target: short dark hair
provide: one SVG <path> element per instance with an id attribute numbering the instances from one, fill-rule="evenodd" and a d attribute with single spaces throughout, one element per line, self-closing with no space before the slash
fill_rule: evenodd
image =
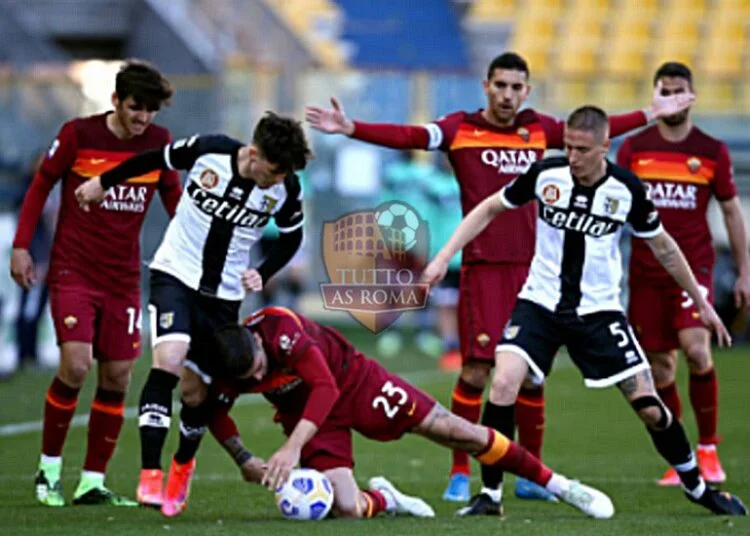
<path id="1" fill-rule="evenodd" d="M 243 376 L 252 368 L 259 348 L 258 343 L 249 328 L 234 323 L 220 327 L 215 333 L 216 355 L 215 365 L 220 375 L 232 378 Z"/>
<path id="2" fill-rule="evenodd" d="M 253 135 L 253 143 L 269 162 L 277 166 L 278 172 L 290 172 L 304 169 L 312 155 L 300 122 L 290 118 L 280 116 L 271 111 L 267 111 L 257 125 Z"/>
<path id="3" fill-rule="evenodd" d="M 123 101 L 131 95 L 139 107 L 144 106 L 150 111 L 158 111 L 162 105 L 169 104 L 174 91 L 170 83 L 155 66 L 145 61 L 137 59 L 129 59 L 122 66 L 116 76 L 115 85 L 115 91 L 119 100 Z"/>
<path id="4" fill-rule="evenodd" d="M 530 73 L 528 65 L 525 59 L 515 52 L 505 52 L 494 58 L 489 65 L 487 72 L 487 80 L 491 79 L 495 69 L 514 70 L 520 71 L 526 74 L 527 80 L 530 76 Z"/>
<path id="5" fill-rule="evenodd" d="M 686 80 L 692 89 L 693 84 L 692 73 L 688 66 L 680 62 L 664 62 L 657 70 L 654 75 L 653 82 L 654 86 L 656 86 L 660 78 L 665 77 L 673 77 L 682 78 Z"/>
<path id="6" fill-rule="evenodd" d="M 571 129 L 580 130 L 593 133 L 598 138 L 603 140 L 607 138 L 607 134 L 609 126 L 609 120 L 607 115 L 601 108 L 591 105 L 587 105 L 578 108 L 569 115 L 566 122 L 566 128 Z"/>

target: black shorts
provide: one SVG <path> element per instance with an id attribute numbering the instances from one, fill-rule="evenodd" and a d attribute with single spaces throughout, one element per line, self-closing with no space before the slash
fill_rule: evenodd
<path id="1" fill-rule="evenodd" d="M 167 341 L 182 341 L 190 344 L 187 360 L 197 366 L 198 372 L 212 376 L 211 356 L 214 348 L 214 331 L 222 325 L 238 322 L 241 302 L 221 299 L 205 295 L 189 287 L 173 276 L 157 270 L 150 270 L 150 289 L 149 306 L 152 346 Z"/>
<path id="2" fill-rule="evenodd" d="M 583 375 L 586 386 L 595 388 L 608 387 L 649 368 L 649 364 L 631 328 L 622 312 L 604 311 L 581 316 L 556 314 L 530 301 L 519 299 L 504 330 L 502 340 L 495 350 L 512 352 L 524 357 L 535 377 L 542 379 L 549 374 L 555 356 L 560 346 L 566 346 L 571 358 Z"/>

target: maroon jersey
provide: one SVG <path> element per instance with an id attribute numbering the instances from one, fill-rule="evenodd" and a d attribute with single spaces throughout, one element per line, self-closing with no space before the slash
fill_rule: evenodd
<path id="1" fill-rule="evenodd" d="M 288 309 L 277 307 L 268 307 L 258 311 L 245 320 L 245 325 L 261 337 L 268 360 L 267 374 L 261 382 L 251 379 L 236 382 L 233 387 L 240 392 L 262 393 L 281 413 L 302 416 L 320 425 L 326 418 L 339 395 L 355 388 L 363 379 L 360 373 L 367 359 L 336 330 L 319 324 Z"/>
<path id="2" fill-rule="evenodd" d="M 711 195 L 720 201 L 726 201 L 737 195 L 729 152 L 725 144 L 694 127 L 683 141 L 675 143 L 664 140 L 657 127 L 653 126 L 626 140 L 618 153 L 618 163 L 636 173 L 645 184 L 651 200 L 658 209 L 665 229 L 673 236 L 685 255 L 694 272 L 705 275 L 711 273 L 715 256 L 706 214 Z M 641 240 L 633 240 L 632 254 L 630 264 L 630 277 L 640 282 L 645 281 L 656 283 L 671 281 L 671 277 L 658 262 L 645 242 Z"/>
<path id="3" fill-rule="evenodd" d="M 36 205 L 43 204 L 50 190 L 58 180 L 62 177 L 62 191 L 60 213 L 53 245 L 49 279 L 51 283 L 80 282 L 91 283 L 98 288 L 113 290 L 120 288 L 129 290 L 140 285 L 140 231 L 154 192 L 159 189 L 168 212 L 173 215 L 181 193 L 178 174 L 171 171 L 155 171 L 129 180 L 108 190 L 103 201 L 86 212 L 79 207 L 74 194 L 76 188 L 83 182 L 108 170 L 137 153 L 162 147 L 170 142 L 170 134 L 165 128 L 151 124 L 143 134 L 130 139 L 119 139 L 106 127 L 106 113 L 88 117 L 75 119 L 65 124 L 50 148 L 27 194 L 20 216 L 14 247 L 27 248 L 39 217 Z"/>

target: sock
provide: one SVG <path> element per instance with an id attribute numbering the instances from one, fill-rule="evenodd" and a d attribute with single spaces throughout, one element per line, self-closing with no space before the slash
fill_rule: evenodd
<path id="1" fill-rule="evenodd" d="M 142 391 L 139 406 L 139 427 L 141 446 L 142 469 L 161 469 L 161 454 L 171 421 L 171 402 L 172 392 L 179 379 L 176 375 L 159 369 L 151 369 Z"/>
<path id="2" fill-rule="evenodd" d="M 185 464 L 189 462 L 194 458 L 203 437 L 207 429 L 207 425 L 215 407 L 210 401 L 205 402 L 197 407 L 188 406 L 184 401 L 181 401 L 180 424 L 179 428 L 180 436 L 178 449 L 174 457 L 175 461 L 180 464 Z"/>
<path id="3" fill-rule="evenodd" d="M 387 500 L 383 493 L 377 490 L 371 490 L 362 491 L 363 496 L 367 504 L 367 508 L 363 515 L 364 518 L 371 518 L 375 516 L 379 513 L 387 510 Z M 391 506 L 395 509 L 395 504 Z"/>
<path id="4" fill-rule="evenodd" d="M 472 423 L 477 423 L 479 420 L 482 401 L 482 396 L 483 390 L 465 382 L 460 376 L 452 394 L 451 412 L 467 420 Z M 452 450 L 452 462 L 451 475 L 458 473 L 470 474 L 469 456 L 467 452 L 456 450 Z"/>
<path id="5" fill-rule="evenodd" d="M 540 485 L 545 488 L 552 477 L 553 472 L 538 459 L 534 457 L 524 448 L 496 430 L 487 429 L 488 436 L 486 445 L 482 450 L 475 454 L 476 459 L 485 466 L 492 467 L 493 469 L 506 470 Z M 489 485 L 484 481 L 485 488 L 497 489 L 497 485 Z"/>
<path id="6" fill-rule="evenodd" d="M 655 430 L 649 427 L 647 429 L 657 450 L 668 463 L 675 468 L 686 490 L 690 492 L 705 486 L 701 477 L 696 460 L 683 427 L 679 420 L 673 417 L 671 423 L 664 430 Z"/>
<path id="7" fill-rule="evenodd" d="M 507 441 L 511 441 L 514 435 L 515 423 L 515 405 L 503 406 L 496 405 L 487 400 L 484 409 L 484 413 L 482 417 L 482 424 L 490 429 L 498 431 Z M 503 467 L 493 464 L 483 464 L 481 468 L 482 482 L 484 487 L 492 489 L 497 489 L 503 480 Z"/>
<path id="8" fill-rule="evenodd" d="M 85 470 L 82 471 L 79 483 L 74 493 L 74 497 L 79 497 L 92 489 L 104 487 L 104 472 L 89 471 Z"/>
<path id="9" fill-rule="evenodd" d="M 657 387 L 657 392 L 659 396 L 675 418 L 682 421 L 682 406 L 678 388 L 673 380 L 671 383 L 662 387 Z"/>
<path id="10" fill-rule="evenodd" d="M 704 445 L 712 445 L 718 443 L 717 431 L 718 411 L 718 380 L 713 366 L 710 370 L 701 374 L 690 374 L 689 383 L 689 395 L 692 407 L 696 418 L 699 435 L 699 444 Z"/>
<path id="11" fill-rule="evenodd" d="M 124 421 L 124 401 L 125 393 L 98 388 L 93 401 L 88 426 L 88 439 L 86 456 L 83 468 L 85 471 L 104 474 L 108 463 L 112 456 Z"/>
<path id="12" fill-rule="evenodd" d="M 518 442 L 531 453 L 535 457 L 541 459 L 541 453 L 545 423 L 545 409 L 544 390 L 542 385 L 538 387 L 530 389 L 522 387 L 516 400 L 515 419 L 518 429 Z"/>
<path id="13" fill-rule="evenodd" d="M 71 387 L 55 376 L 47 392 L 45 401 L 43 422 L 42 441 L 42 455 L 57 457 L 61 456 L 62 449 L 64 444 L 71 420 L 76 410 L 78 393 L 80 389 Z"/>
<path id="14" fill-rule="evenodd" d="M 545 488 L 555 495 L 558 496 L 567 491 L 570 487 L 571 482 L 565 477 L 556 473 L 554 473 L 551 477 Z"/>

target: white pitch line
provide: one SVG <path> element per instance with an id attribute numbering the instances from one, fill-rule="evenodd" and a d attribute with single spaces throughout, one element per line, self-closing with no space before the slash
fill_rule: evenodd
<path id="1" fill-rule="evenodd" d="M 28 433 L 42 431 L 43 421 L 39 420 L 9 424 L 0 426 L 0 437 L 12 437 Z M 401 375 L 407 380 L 414 383 L 420 383 L 448 375 L 449 373 L 434 369 L 427 369 Z M 265 400 L 259 395 L 248 395 L 242 397 L 237 401 L 236 405 L 250 405 L 259 403 Z M 87 426 L 89 418 L 89 413 L 85 414 L 77 415 L 71 420 L 70 428 Z M 124 416 L 126 420 L 133 419 L 138 416 L 138 407 L 129 407 L 125 409 Z"/>

